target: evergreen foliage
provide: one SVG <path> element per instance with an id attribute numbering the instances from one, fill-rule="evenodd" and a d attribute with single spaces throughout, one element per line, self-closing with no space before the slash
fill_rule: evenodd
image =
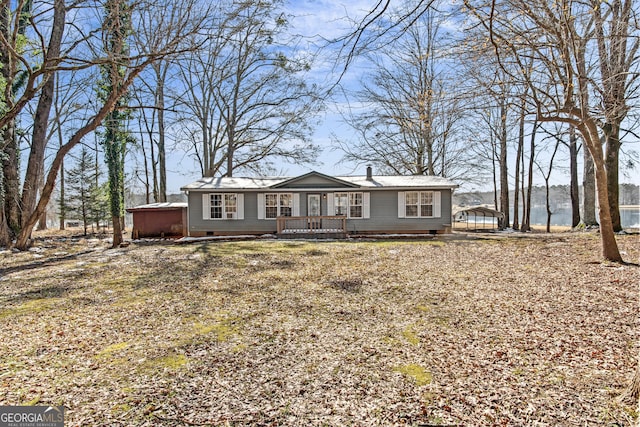
<path id="1" fill-rule="evenodd" d="M 128 121 L 131 117 L 131 111 L 127 108 L 130 96 L 123 96 L 116 103 L 113 110 L 106 116 L 103 125 L 103 130 L 100 135 L 105 154 L 105 161 L 108 167 L 108 177 L 110 212 L 113 220 L 114 234 L 114 245 L 121 241 L 120 224 L 124 215 L 124 164 L 127 143 L 131 142 L 132 138 L 127 128 Z M 105 36 L 105 51 L 111 60 L 101 67 L 101 77 L 97 90 L 98 96 L 101 101 L 105 101 L 111 93 L 118 91 L 123 83 L 126 72 L 126 67 L 124 59 L 128 54 L 128 45 L 126 40 L 131 33 L 130 8 L 126 0 L 108 0 L 105 5 L 105 16 L 104 20 Z"/>
<path id="2" fill-rule="evenodd" d="M 68 218 L 82 221 L 85 235 L 89 224 L 96 224 L 96 228 L 107 219 L 109 214 L 107 187 L 105 184 L 97 184 L 99 179 L 100 171 L 95 169 L 95 159 L 84 146 L 75 165 L 67 174 L 67 198 L 60 204 Z"/>

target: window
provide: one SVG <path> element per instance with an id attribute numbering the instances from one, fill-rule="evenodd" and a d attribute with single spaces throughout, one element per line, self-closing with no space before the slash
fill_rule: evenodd
<path id="1" fill-rule="evenodd" d="M 236 219 L 237 215 L 237 198 L 236 194 L 210 194 L 211 199 L 210 206 L 211 213 L 210 218 L 213 219 Z"/>
<path id="2" fill-rule="evenodd" d="M 348 208 L 348 193 L 336 193 L 334 197 L 335 215 L 340 216 L 347 216 Z"/>
<path id="3" fill-rule="evenodd" d="M 434 217 L 434 199 L 433 192 L 405 192 L 405 217 Z"/>
<path id="4" fill-rule="evenodd" d="M 360 192 L 355 192 L 351 193 L 334 193 L 334 211 L 336 216 L 346 216 L 349 218 L 364 218 L 364 193 Z"/>
<path id="5" fill-rule="evenodd" d="M 363 193 L 349 193 L 349 218 L 363 218 Z"/>
<path id="6" fill-rule="evenodd" d="M 225 194 L 224 203 L 225 214 L 224 218 L 229 219 L 235 219 L 237 214 L 237 199 L 235 194 Z"/>
<path id="7" fill-rule="evenodd" d="M 212 219 L 216 220 L 231 219 L 242 219 L 242 204 L 241 202 L 242 194 L 230 193 L 212 193 L 203 195 L 203 215 L 204 219 Z"/>
<path id="8" fill-rule="evenodd" d="M 223 194 L 210 194 L 210 219 L 223 219 L 222 213 L 223 205 Z"/>
<path id="9" fill-rule="evenodd" d="M 291 193 L 274 193 L 265 195 L 265 218 L 270 219 L 274 219 L 280 216 L 292 216 L 293 206 L 293 197 Z"/>

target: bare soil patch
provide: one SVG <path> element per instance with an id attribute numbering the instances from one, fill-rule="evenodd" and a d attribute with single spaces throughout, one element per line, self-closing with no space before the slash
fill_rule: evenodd
<path id="1" fill-rule="evenodd" d="M 598 235 L 591 233 L 562 233 L 521 238 L 337 242 L 268 241 L 133 244 L 113 250 L 101 239 L 48 236 L 27 253 L 0 252 L 0 405 L 65 405 L 67 425 L 341 426 L 438 425 L 483 426 L 628 426 L 638 421 L 637 410 L 614 399 L 632 379 L 639 350 L 639 267 L 600 262 Z M 627 261 L 640 262 L 640 240 L 636 234 L 617 239 Z"/>

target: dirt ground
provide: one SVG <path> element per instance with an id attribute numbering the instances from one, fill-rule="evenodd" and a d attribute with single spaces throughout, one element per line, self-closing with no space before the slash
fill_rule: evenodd
<path id="1" fill-rule="evenodd" d="M 307 241 L 260 240 L 244 241 L 197 241 L 186 245 L 165 241 L 137 241 L 124 248 L 110 249 L 107 239 L 49 233 L 39 236 L 30 252 L 0 251 L 0 405 L 65 405 L 65 425 L 177 426 L 186 425 L 237 426 L 387 426 L 399 425 L 514 426 L 631 426 L 638 420 L 637 406 L 615 400 L 633 376 L 639 353 L 640 235 L 619 235 L 618 242 L 627 264 L 601 262 L 597 233 L 475 234 L 405 240 Z"/>

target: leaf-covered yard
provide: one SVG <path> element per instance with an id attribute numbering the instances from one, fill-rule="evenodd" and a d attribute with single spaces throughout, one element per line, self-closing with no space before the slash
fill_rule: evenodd
<path id="1" fill-rule="evenodd" d="M 590 233 L 564 233 L 550 236 L 392 241 L 315 242 L 264 240 L 237 242 L 202 242 L 186 245 L 147 243 L 114 250 L 98 239 L 41 240 L 27 253 L 2 252 L 0 272 L 0 405 L 65 405 L 66 425 L 188 425 L 387 426 L 391 425 L 538 426 L 634 425 L 637 409 L 614 400 L 633 377 L 639 348 L 639 267 L 600 262 L 598 235 Z M 618 242 L 628 261 L 640 261 L 640 238 L 620 235 Z"/>

